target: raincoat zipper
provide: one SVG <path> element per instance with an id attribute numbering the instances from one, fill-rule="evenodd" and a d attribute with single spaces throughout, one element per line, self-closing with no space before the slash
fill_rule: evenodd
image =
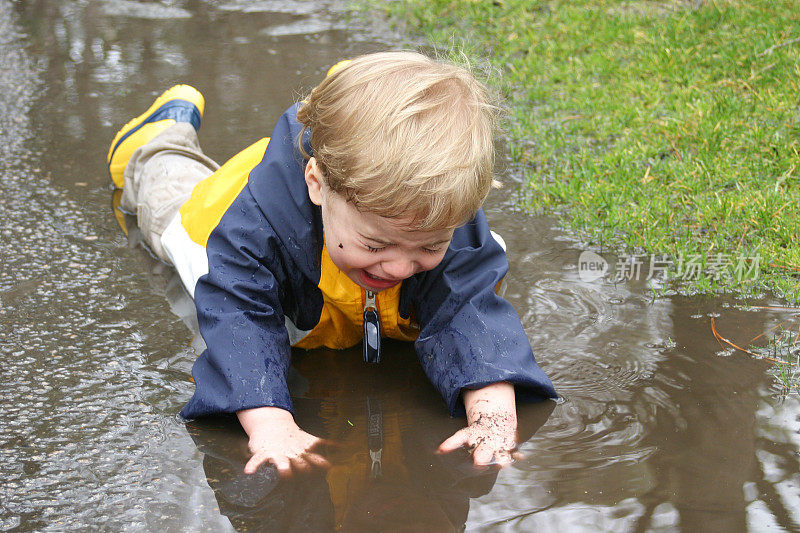
<path id="1" fill-rule="evenodd" d="M 376 296 L 374 292 L 366 290 L 363 319 L 363 353 L 364 361 L 370 363 L 376 363 L 380 362 L 381 352 L 381 336 L 380 321 L 376 303 Z"/>

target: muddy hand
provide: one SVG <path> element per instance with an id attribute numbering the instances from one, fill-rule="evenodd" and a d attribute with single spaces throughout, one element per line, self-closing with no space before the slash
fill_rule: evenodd
<path id="1" fill-rule="evenodd" d="M 447 453 L 462 447 L 466 448 L 472 452 L 473 462 L 477 465 L 503 465 L 510 464 L 516 457 L 515 426 L 506 414 L 498 414 L 494 416 L 486 414 L 481 416 L 468 426 L 460 430 L 441 444 L 437 451 L 441 453 Z"/>
<path id="2" fill-rule="evenodd" d="M 461 447 L 466 447 L 472 452 L 474 464 L 479 465 L 497 464 L 502 465 L 511 463 L 515 458 L 517 421 L 514 386 L 506 382 L 498 382 L 478 389 L 464 390 L 463 397 L 466 410 L 468 425 L 443 442 L 438 449 L 439 453 L 452 451 Z"/>

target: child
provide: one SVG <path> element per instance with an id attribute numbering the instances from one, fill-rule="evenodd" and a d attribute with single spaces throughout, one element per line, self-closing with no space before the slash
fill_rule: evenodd
<path id="1" fill-rule="evenodd" d="M 196 134 L 204 108 L 203 96 L 190 86 L 176 86 L 162 94 L 147 111 L 124 126 L 113 140 L 107 159 L 114 184 L 122 188 L 122 208 L 136 213 L 145 240 L 157 256 L 175 266 L 196 304 L 199 326 L 207 347 L 194 364 L 195 393 L 180 415 L 190 418 L 217 413 L 235 413 L 249 437 L 251 457 L 244 471 L 252 474 L 262 463 L 272 463 L 282 475 L 328 463 L 314 448 L 321 440 L 295 425 L 286 379 L 291 348 L 348 348 L 364 338 L 365 357 L 378 360 L 380 335 L 414 342 L 422 366 L 453 414 L 466 411 L 468 425 L 440 445 L 441 452 L 469 446 L 476 464 L 507 463 L 515 446 L 516 418 L 515 397 L 537 399 L 556 397 L 551 383 L 537 365 L 517 314 L 494 290 L 509 268 L 503 247 L 490 231 L 480 207 L 492 186 L 494 107 L 489 104 L 486 89 L 465 70 L 409 51 L 368 54 L 336 66 L 307 99 L 284 112 L 270 136 L 245 149 L 220 168 L 200 151 Z"/>

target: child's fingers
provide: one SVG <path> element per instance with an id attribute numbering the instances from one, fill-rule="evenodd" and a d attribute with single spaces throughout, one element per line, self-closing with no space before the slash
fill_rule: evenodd
<path id="1" fill-rule="evenodd" d="M 255 455 L 249 459 L 244 468 L 244 473 L 250 475 L 254 474 L 257 470 L 260 465 L 264 460 L 257 455 Z"/>
<path id="2" fill-rule="evenodd" d="M 478 445 L 473 452 L 473 461 L 475 465 L 481 466 L 485 466 L 493 464 L 493 460 L 496 455 L 495 451 L 492 447 L 483 445 Z"/>
<path id="3" fill-rule="evenodd" d="M 505 466 L 513 463 L 514 461 L 512 453 L 508 450 L 501 450 L 495 451 L 494 456 L 494 464 L 501 466 Z"/>
<path id="4" fill-rule="evenodd" d="M 316 453 L 309 452 L 295 455 L 281 455 L 273 457 L 267 454 L 255 454 L 245 465 L 244 472 L 249 475 L 254 474 L 264 463 L 271 463 L 275 468 L 280 477 L 290 477 L 294 471 L 301 472 L 308 472 L 315 468 L 328 469 L 332 466 L 324 457 Z"/>
<path id="5" fill-rule="evenodd" d="M 437 453 L 448 453 L 460 448 L 469 444 L 468 440 L 469 438 L 468 428 L 463 428 L 441 443 L 437 450 Z"/>
<path id="6" fill-rule="evenodd" d="M 486 443 L 482 443 L 477 446 L 473 452 L 473 461 L 476 466 L 481 466 L 494 465 L 502 467 L 511 464 L 516 460 L 520 453 L 504 448 L 497 448 Z"/>
<path id="7" fill-rule="evenodd" d="M 261 465 L 269 460 L 269 456 L 265 454 L 256 453 L 258 454 L 254 454 L 246 464 L 244 468 L 244 472 L 249 475 L 251 475 L 255 473 Z"/>
<path id="8" fill-rule="evenodd" d="M 282 478 L 286 478 L 291 477 L 293 472 L 291 459 L 287 457 L 282 455 L 280 456 L 271 458 L 270 462 L 271 462 L 276 469 L 278 474 Z"/>

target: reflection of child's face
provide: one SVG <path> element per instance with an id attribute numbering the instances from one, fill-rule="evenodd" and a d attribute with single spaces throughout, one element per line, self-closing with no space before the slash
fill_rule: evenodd
<path id="1" fill-rule="evenodd" d="M 453 230 L 415 231 L 408 227 L 408 218 L 389 219 L 367 212 L 362 212 L 339 195 L 329 189 L 322 179 L 314 158 L 311 158 L 304 172 L 311 201 L 321 206 L 326 246 L 333 263 L 354 282 L 365 289 L 376 292 L 392 287 L 414 274 L 435 268 L 442 260 L 452 238 Z"/>

